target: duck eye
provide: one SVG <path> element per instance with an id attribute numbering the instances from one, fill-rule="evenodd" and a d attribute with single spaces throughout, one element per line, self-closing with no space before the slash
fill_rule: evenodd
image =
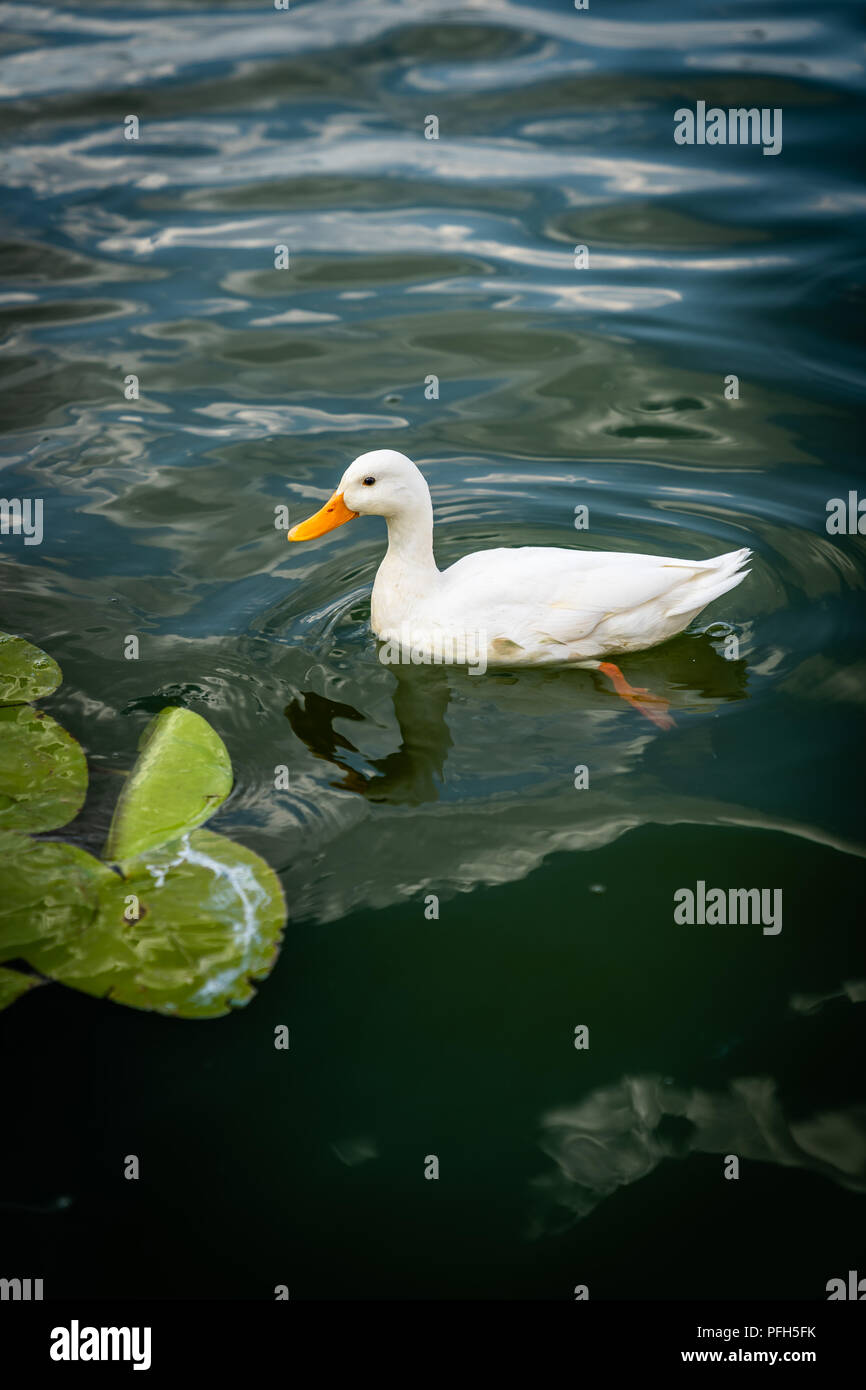
<path id="1" fill-rule="evenodd" d="M 363 481 L 363 485 L 368 486 L 372 486 L 375 482 L 375 478 L 371 476 L 366 476 Z"/>

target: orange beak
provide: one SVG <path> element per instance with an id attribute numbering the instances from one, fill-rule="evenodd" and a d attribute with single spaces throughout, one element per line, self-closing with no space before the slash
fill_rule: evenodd
<path id="1" fill-rule="evenodd" d="M 326 504 L 312 516 L 292 528 L 288 533 L 287 540 L 297 542 L 317 538 L 354 518 L 359 514 L 346 507 L 342 493 L 337 492 L 333 494 Z"/>

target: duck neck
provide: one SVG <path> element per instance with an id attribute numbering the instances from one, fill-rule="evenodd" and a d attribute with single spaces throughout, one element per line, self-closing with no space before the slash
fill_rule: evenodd
<path id="1" fill-rule="evenodd" d="M 388 536 L 388 549 L 382 565 L 394 574 L 399 573 L 403 582 L 410 582 L 412 587 L 429 585 L 438 574 L 433 551 L 433 517 L 432 504 L 428 495 L 423 499 L 419 497 L 398 513 L 387 518 Z"/>
<path id="2" fill-rule="evenodd" d="M 379 636 L 399 630 L 402 624 L 409 622 L 435 591 L 440 576 L 433 556 L 432 536 L 433 526 L 432 505 L 428 495 L 424 498 L 418 498 L 397 514 L 388 517 L 388 548 L 377 573 L 372 595 L 371 616 L 373 629 Z"/>

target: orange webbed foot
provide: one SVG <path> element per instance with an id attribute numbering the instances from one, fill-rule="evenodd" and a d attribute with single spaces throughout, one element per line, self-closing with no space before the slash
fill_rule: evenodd
<path id="1" fill-rule="evenodd" d="M 654 695 L 646 689 L 632 687 L 625 678 L 619 667 L 610 662 L 601 662 L 598 669 L 611 680 L 616 693 L 630 703 L 659 728 L 667 730 L 675 728 L 675 721 L 667 712 L 670 707 L 669 702 L 661 696 Z"/>

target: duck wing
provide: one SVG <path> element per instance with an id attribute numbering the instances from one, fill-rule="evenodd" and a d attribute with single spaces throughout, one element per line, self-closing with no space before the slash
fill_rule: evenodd
<path id="1" fill-rule="evenodd" d="M 610 651 L 639 650 L 678 633 L 707 604 L 742 581 L 748 571 L 742 569 L 751 552 L 743 549 L 701 561 L 648 555 L 538 547 L 479 551 L 460 560 L 443 572 L 437 603 L 439 622 L 486 632 L 491 643 L 501 639 L 523 648 L 543 646 L 568 648 L 567 659 Z"/>

